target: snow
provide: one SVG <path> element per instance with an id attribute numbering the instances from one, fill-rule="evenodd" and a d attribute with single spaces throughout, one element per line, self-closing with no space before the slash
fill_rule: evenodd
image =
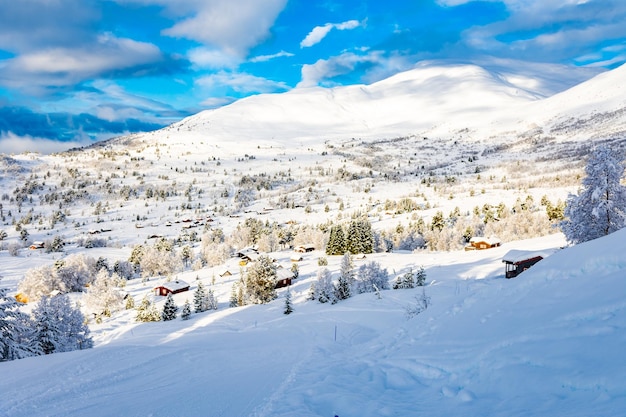
<path id="1" fill-rule="evenodd" d="M 564 249 L 565 239 L 561 233 L 527 240 L 502 239 L 501 247 L 477 251 L 375 253 L 354 261 L 356 267 L 375 261 L 389 272 L 390 284 L 398 276 L 423 266 L 427 274 L 426 287 L 357 295 L 333 305 L 305 301 L 311 284 L 316 280 L 321 250 L 304 253 L 290 291 L 295 312 L 283 315 L 285 289 L 278 289 L 279 298 L 266 305 L 227 308 L 230 290 L 242 273 L 236 257 L 212 268 L 181 272 L 171 278 L 191 283 L 190 291 L 172 295 L 178 307 L 191 298 L 199 280 L 216 294 L 220 308 L 166 322 L 136 323 L 134 311 L 122 311 L 98 324 L 90 324 L 95 348 L 0 363 L 0 417 L 75 416 L 385 416 L 623 416 L 626 409 L 626 364 L 623 351 L 626 341 L 626 229 L 609 236 Z M 53 171 L 45 187 L 60 186 L 56 171 L 74 167 L 90 177 L 92 199 L 69 206 L 71 221 L 49 230 L 46 212 L 41 225 L 28 225 L 32 238 L 48 240 L 57 232 L 68 239 L 64 254 L 22 250 L 17 257 L 0 250 L 0 284 L 15 290 L 26 269 L 50 265 L 68 254 L 79 253 L 110 260 L 127 260 L 134 244 L 144 243 L 151 233 L 177 238 L 183 229 L 176 221 L 192 212 L 176 209 L 185 198 L 114 200 L 96 226 L 93 205 L 98 197 L 108 201 L 95 178 L 117 173 L 110 181 L 115 187 L 138 183 L 183 190 L 195 180 L 207 196 L 193 195 L 194 203 L 227 207 L 225 214 L 205 213 L 228 235 L 247 217 L 264 216 L 262 220 L 312 225 L 332 222 L 359 209 L 367 213 L 376 231 L 392 227 L 459 207 L 469 212 L 472 207 L 533 197 L 564 198 L 579 185 L 571 166 L 581 154 L 567 154 L 593 139 L 612 139 L 624 128 L 624 66 L 549 98 L 527 77 L 489 71 L 473 66 L 428 63 L 373 85 L 330 89 L 298 89 L 286 94 L 253 96 L 223 108 L 201 113 L 160 131 L 121 138 L 80 153 L 55 156 L 18 155 L 6 161 L 0 185 L 8 195 L 32 172 Z M 287 195 L 297 203 L 307 200 L 306 189 L 322 195 L 307 214 L 303 209 L 262 210 L 272 205 L 291 184 L 281 185 L 277 191 L 260 192 L 249 214 L 232 211 L 233 199 L 219 197 L 224 189 L 232 196 L 241 174 L 267 173 L 268 178 L 282 171 L 299 178 Z M 392 182 L 375 177 L 346 182 L 318 172 L 365 169 L 354 162 L 359 156 L 375 162 L 380 172 L 404 169 L 415 179 Z M 514 279 L 505 279 L 503 259 L 510 250 L 553 253 Z M 383 201 L 409 197 L 431 208 L 404 214 L 384 213 Z M 106 228 L 110 247 L 85 249 L 71 242 L 91 230 Z M 124 290 L 140 301 L 162 279 L 130 280 Z M 424 187 L 418 182 L 429 175 L 458 177 L 458 183 Z M 429 308 L 407 320 L 407 311 L 424 296 L 430 299 Z M 280 265 L 290 265 L 291 250 L 270 253 Z M 341 256 L 328 256 L 328 268 L 335 278 L 340 270 Z M 9 243 L 20 239 L 13 227 L 5 225 Z M 479 165 L 466 164 L 468 155 L 480 156 Z M 44 211 L 37 200 L 23 208 Z M 483 180 L 475 179 L 479 167 Z"/>
<path id="2" fill-rule="evenodd" d="M 506 416 L 516 415 L 619 416 L 626 407 L 626 363 L 623 359 L 626 316 L 626 229 L 606 237 L 556 252 L 514 279 L 504 280 L 501 259 L 508 246 L 556 250 L 564 241 L 560 234 L 482 251 L 433 253 L 418 259 L 412 254 L 371 255 L 386 268 L 398 272 L 416 264 L 424 264 L 427 274 L 426 294 L 432 299 L 429 309 L 407 321 L 403 311 L 423 289 L 382 291 L 382 300 L 368 293 L 331 305 L 303 301 L 307 285 L 299 280 L 293 287 L 295 313 L 282 315 L 283 297 L 267 305 L 230 308 L 192 315 L 191 320 L 138 324 L 128 317 L 125 324 L 95 329 L 96 348 L 0 363 L 2 374 L 11 376 L 0 379 L 0 416 L 187 416 L 191 415 L 240 416 L 447 416 L 452 414 Z M 338 263 L 340 257 L 331 257 L 331 267 Z"/>

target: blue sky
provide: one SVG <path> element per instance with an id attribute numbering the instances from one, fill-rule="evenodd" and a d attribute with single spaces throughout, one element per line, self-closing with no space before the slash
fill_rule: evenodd
<path id="1" fill-rule="evenodd" d="M 421 60 L 483 61 L 491 56 L 518 68 L 545 63 L 609 69 L 626 62 L 626 3 L 622 0 L 340 0 L 0 0 L 0 153 L 14 150 L 16 142 L 35 147 L 41 138 L 80 144 L 132 131 L 155 129 L 198 111 L 222 105 L 252 94 L 282 92 L 295 88 L 370 83 L 408 69 Z"/>

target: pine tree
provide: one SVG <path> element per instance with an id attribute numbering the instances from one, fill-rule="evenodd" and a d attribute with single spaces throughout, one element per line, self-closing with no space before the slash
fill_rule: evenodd
<path id="1" fill-rule="evenodd" d="M 207 303 L 208 309 L 217 310 L 218 308 L 218 302 L 213 290 L 209 288 L 207 296 Z"/>
<path id="2" fill-rule="evenodd" d="M 161 315 L 153 304 L 148 297 L 148 295 L 145 295 L 141 303 L 137 308 L 136 320 L 140 322 L 146 322 L 161 321 Z"/>
<path id="3" fill-rule="evenodd" d="M 326 249 L 326 254 L 331 255 L 340 255 L 346 252 L 346 241 L 343 229 L 341 225 L 335 225 L 331 227 L 328 243 Z"/>
<path id="4" fill-rule="evenodd" d="M 425 284 L 426 277 L 426 273 L 423 267 L 419 267 L 417 271 L 414 278 L 416 280 L 414 281 L 416 286 L 424 286 Z"/>
<path id="5" fill-rule="evenodd" d="M 351 222 L 348 229 L 346 240 L 347 242 L 346 247 L 347 251 L 353 254 L 362 253 L 373 253 L 373 234 L 370 222 L 366 219 L 359 219 Z"/>
<path id="6" fill-rule="evenodd" d="M 288 288 L 286 293 L 285 296 L 285 303 L 284 314 L 286 315 L 290 314 L 294 311 L 293 308 L 291 300 L 291 293 Z"/>
<path id="7" fill-rule="evenodd" d="M 0 287 L 0 361 L 8 361 L 41 354 L 34 329 L 34 324 L 26 313 L 21 312 L 19 308 L 20 304 L 11 296 L 7 295 L 8 289 Z"/>
<path id="8" fill-rule="evenodd" d="M 209 305 L 208 295 L 206 290 L 204 286 L 201 281 L 198 281 L 198 285 L 194 294 L 194 309 L 195 313 L 198 313 L 206 311 L 210 308 Z"/>
<path id="9" fill-rule="evenodd" d="M 187 320 L 190 318 L 191 314 L 191 308 L 188 298 L 184 303 L 181 314 L 181 319 L 183 320 Z"/>
<path id="10" fill-rule="evenodd" d="M 33 311 L 33 319 L 36 324 L 37 336 L 41 350 L 45 354 L 70 351 L 80 349 L 85 349 L 93 346 L 93 342 L 90 336 L 89 328 L 85 325 L 85 319 L 79 308 L 75 308 L 71 306 L 68 295 L 58 295 L 51 298 L 43 297 L 38 303 Z"/>
<path id="11" fill-rule="evenodd" d="M 236 282 L 232 284 L 231 290 L 231 294 L 229 300 L 229 307 L 238 307 L 239 305 L 237 295 L 238 283 Z"/>
<path id="12" fill-rule="evenodd" d="M 621 185 L 620 181 L 624 173 L 624 165 L 617 151 L 607 146 L 600 146 L 591 153 L 585 169 L 587 175 L 582 182 L 582 190 L 579 195 L 569 195 L 564 214 L 567 219 L 559 224 L 569 243 L 575 244 L 598 238 L 614 232 L 626 226 L 626 186 Z"/>
<path id="13" fill-rule="evenodd" d="M 126 310 L 130 310 L 135 308 L 135 304 L 134 299 L 130 294 L 128 296 L 127 294 L 125 308 Z"/>
<path id="14" fill-rule="evenodd" d="M 164 321 L 174 320 L 177 316 L 178 308 L 175 303 L 175 302 L 171 293 L 168 293 L 165 302 L 161 315 L 161 319 Z"/>

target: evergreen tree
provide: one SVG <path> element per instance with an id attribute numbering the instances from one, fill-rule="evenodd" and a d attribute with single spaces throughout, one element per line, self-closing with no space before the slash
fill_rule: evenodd
<path id="1" fill-rule="evenodd" d="M 26 313 L 21 312 L 19 308 L 20 304 L 16 301 L 14 297 L 8 295 L 8 289 L 0 287 L 0 362 L 5 361 L 19 359 L 30 356 L 41 354 L 34 329 L 34 324 Z"/>
<path id="2" fill-rule="evenodd" d="M 357 220 L 353 220 L 349 225 L 346 240 L 347 241 L 346 248 L 347 251 L 353 254 L 364 253 L 372 253 L 374 244 L 373 234 L 370 221 L 366 219 L 361 219 Z"/>
<path id="3" fill-rule="evenodd" d="M 285 303 L 284 314 L 286 315 L 290 314 L 294 311 L 293 308 L 291 300 L 291 293 L 288 288 L 286 293 L 285 296 Z"/>
<path id="4" fill-rule="evenodd" d="M 415 285 L 418 286 L 424 286 L 425 284 L 426 277 L 426 273 L 423 267 L 419 267 L 417 271 L 414 278 L 415 280 Z"/>
<path id="5" fill-rule="evenodd" d="M 194 309 L 195 313 L 198 313 L 206 311 L 210 308 L 209 305 L 209 301 L 207 292 L 204 286 L 201 281 L 198 281 L 198 285 L 194 294 Z"/>
<path id="6" fill-rule="evenodd" d="M 267 303 L 273 300 L 277 297 L 276 288 L 276 266 L 268 256 L 260 256 L 246 271 L 244 284 L 246 300 L 253 304 L 262 304 Z"/>
<path id="7" fill-rule="evenodd" d="M 229 307 L 238 307 L 239 305 L 237 296 L 238 282 L 234 282 L 231 288 L 231 294 L 229 300 Z"/>
<path id="8" fill-rule="evenodd" d="M 128 296 L 127 294 L 125 308 L 127 310 L 133 309 L 135 308 L 135 304 L 134 299 L 130 294 Z"/>
<path id="9" fill-rule="evenodd" d="M 346 241 L 343 229 L 341 225 L 335 225 L 331 227 L 330 232 L 329 238 L 326 249 L 326 254 L 331 255 L 340 255 L 346 252 Z"/>
<path id="10" fill-rule="evenodd" d="M 140 322 L 146 322 L 161 321 L 161 315 L 153 304 L 146 294 L 142 300 L 141 304 L 137 307 L 137 311 L 136 320 Z"/>
<path id="11" fill-rule="evenodd" d="M 298 264 L 294 262 L 291 267 L 291 271 L 293 274 L 293 279 L 297 279 L 299 275 L 299 268 Z"/>
<path id="12" fill-rule="evenodd" d="M 177 316 L 178 308 L 173 298 L 172 293 L 168 293 L 161 315 L 161 319 L 164 321 L 174 320 Z"/>
<path id="13" fill-rule="evenodd" d="M 75 308 L 71 306 L 68 295 L 58 295 L 51 298 L 47 297 L 43 297 L 38 303 L 33 311 L 33 319 L 36 324 L 36 329 L 37 339 L 42 352 L 46 354 L 90 348 L 94 345 L 90 335 L 89 329 L 85 323 L 85 319 L 79 308 Z"/>
<path id="14" fill-rule="evenodd" d="M 347 251 L 343 256 L 341 261 L 340 268 L 340 273 L 341 277 L 344 277 L 347 282 L 351 285 L 353 284 L 355 279 L 354 264 L 351 254 Z"/>
<path id="15" fill-rule="evenodd" d="M 445 220 L 444 215 L 442 211 L 437 211 L 433 217 L 431 223 L 431 230 L 435 230 L 442 231 L 445 226 Z"/>
<path id="16" fill-rule="evenodd" d="M 191 314 L 191 308 L 188 298 L 184 303 L 181 314 L 181 319 L 183 320 L 187 320 L 190 318 Z"/>
<path id="17" fill-rule="evenodd" d="M 624 173 L 624 165 L 617 151 L 607 146 L 600 146 L 592 152 L 585 168 L 586 176 L 582 182 L 582 190 L 579 195 L 569 195 L 564 214 L 567 219 L 559 224 L 569 243 L 576 244 L 607 235 L 622 228 L 626 225 L 626 186 L 621 185 L 620 181 Z"/>
<path id="18" fill-rule="evenodd" d="M 414 283 L 414 274 L 412 270 L 411 270 L 403 275 L 397 277 L 394 283 L 393 288 L 394 289 L 407 289 L 414 288 L 415 284 Z"/>
<path id="19" fill-rule="evenodd" d="M 217 310 L 218 308 L 218 302 L 213 290 L 209 288 L 207 296 L 207 303 L 208 309 Z"/>

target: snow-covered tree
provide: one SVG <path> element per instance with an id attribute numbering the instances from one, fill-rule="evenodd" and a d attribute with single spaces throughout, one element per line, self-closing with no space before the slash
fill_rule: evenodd
<path id="1" fill-rule="evenodd" d="M 354 272 L 354 266 L 352 258 L 350 253 L 346 252 L 343 256 L 341 261 L 340 270 L 340 274 L 337 282 L 334 288 L 334 295 L 337 300 L 343 300 L 351 297 L 352 291 L 352 287 L 355 281 Z"/>
<path id="2" fill-rule="evenodd" d="M 591 153 L 585 169 L 586 175 L 582 182 L 582 191 L 577 195 L 569 195 L 564 214 L 567 219 L 561 223 L 561 228 L 569 243 L 576 244 L 607 235 L 622 228 L 626 225 L 626 186 L 621 185 L 620 181 L 624 173 L 624 167 L 623 160 L 617 151 L 603 145 L 598 147 Z"/>
<path id="3" fill-rule="evenodd" d="M 335 225 L 331 227 L 330 232 L 329 239 L 326 248 L 326 254 L 331 255 L 340 255 L 346 252 L 346 241 L 343 229 L 341 225 Z"/>
<path id="4" fill-rule="evenodd" d="M 291 299 L 291 293 L 288 288 L 286 293 L 285 295 L 285 299 L 284 314 L 287 315 L 291 314 L 294 311 Z"/>
<path id="5" fill-rule="evenodd" d="M 208 309 L 217 310 L 218 308 L 218 302 L 214 292 L 211 288 L 207 292 Z"/>
<path id="6" fill-rule="evenodd" d="M 81 254 L 72 254 L 65 258 L 58 264 L 56 273 L 59 279 L 64 285 L 64 289 L 58 288 L 57 289 L 62 292 L 82 292 L 87 284 L 92 282 L 96 274 L 96 261 L 94 258 Z"/>
<path id="7" fill-rule="evenodd" d="M 356 289 L 358 293 L 374 292 L 378 290 L 384 290 L 389 288 L 389 281 L 387 269 L 382 269 L 379 263 L 374 261 L 363 265 L 358 270 L 358 277 L 356 283 Z"/>
<path id="8" fill-rule="evenodd" d="M 321 303 L 325 303 L 329 302 L 334 303 L 338 300 L 335 297 L 335 290 L 332 279 L 332 275 L 330 271 L 325 267 L 323 267 L 318 270 L 317 279 L 312 288 L 312 292 L 311 296 L 313 300 L 317 300 Z"/>
<path id="9" fill-rule="evenodd" d="M 89 286 L 84 297 L 85 304 L 86 308 L 94 314 L 100 316 L 110 317 L 115 312 L 121 310 L 124 303 L 123 296 L 115 286 L 115 282 L 118 275 L 110 276 L 106 269 L 102 269 L 97 273 L 95 281 Z"/>
<path id="10" fill-rule="evenodd" d="M 276 286 L 276 266 L 268 256 L 261 256 L 247 269 L 245 276 L 245 294 L 248 302 L 254 304 L 262 304 L 267 303 L 273 300 L 277 297 L 275 286 Z"/>
<path id="11" fill-rule="evenodd" d="M 5 361 L 19 359 L 30 356 L 41 354 L 34 330 L 34 324 L 28 315 L 19 310 L 19 304 L 14 297 L 8 295 L 8 289 L 0 287 L 0 362 Z"/>
<path id="12" fill-rule="evenodd" d="M 373 253 L 374 242 L 371 224 L 366 218 L 352 221 L 349 226 L 346 238 L 347 243 L 346 246 L 347 251 L 353 254 L 362 253 Z"/>
<path id="13" fill-rule="evenodd" d="M 161 315 L 154 305 L 154 304 L 148 297 L 146 294 L 137 308 L 136 320 L 140 322 L 146 322 L 161 321 Z"/>
<path id="14" fill-rule="evenodd" d="M 169 293 L 166 298 L 163 309 L 161 315 L 161 319 L 164 321 L 174 320 L 177 317 L 178 307 L 175 302 L 171 293 Z"/>
<path id="15" fill-rule="evenodd" d="M 37 340 L 41 349 L 44 354 L 90 348 L 94 345 L 91 338 L 89 329 L 85 323 L 85 319 L 79 308 L 72 307 L 68 295 L 58 295 L 53 297 L 42 297 L 35 307 L 32 313 L 35 324 Z"/>
<path id="16" fill-rule="evenodd" d="M 181 319 L 183 320 L 187 320 L 190 318 L 191 314 L 191 306 L 188 299 L 184 303 L 181 314 Z"/>
<path id="17" fill-rule="evenodd" d="M 201 281 L 198 281 L 198 285 L 194 293 L 193 303 L 194 301 L 194 312 L 198 313 L 206 311 L 210 308 L 209 303 L 207 291 Z"/>

